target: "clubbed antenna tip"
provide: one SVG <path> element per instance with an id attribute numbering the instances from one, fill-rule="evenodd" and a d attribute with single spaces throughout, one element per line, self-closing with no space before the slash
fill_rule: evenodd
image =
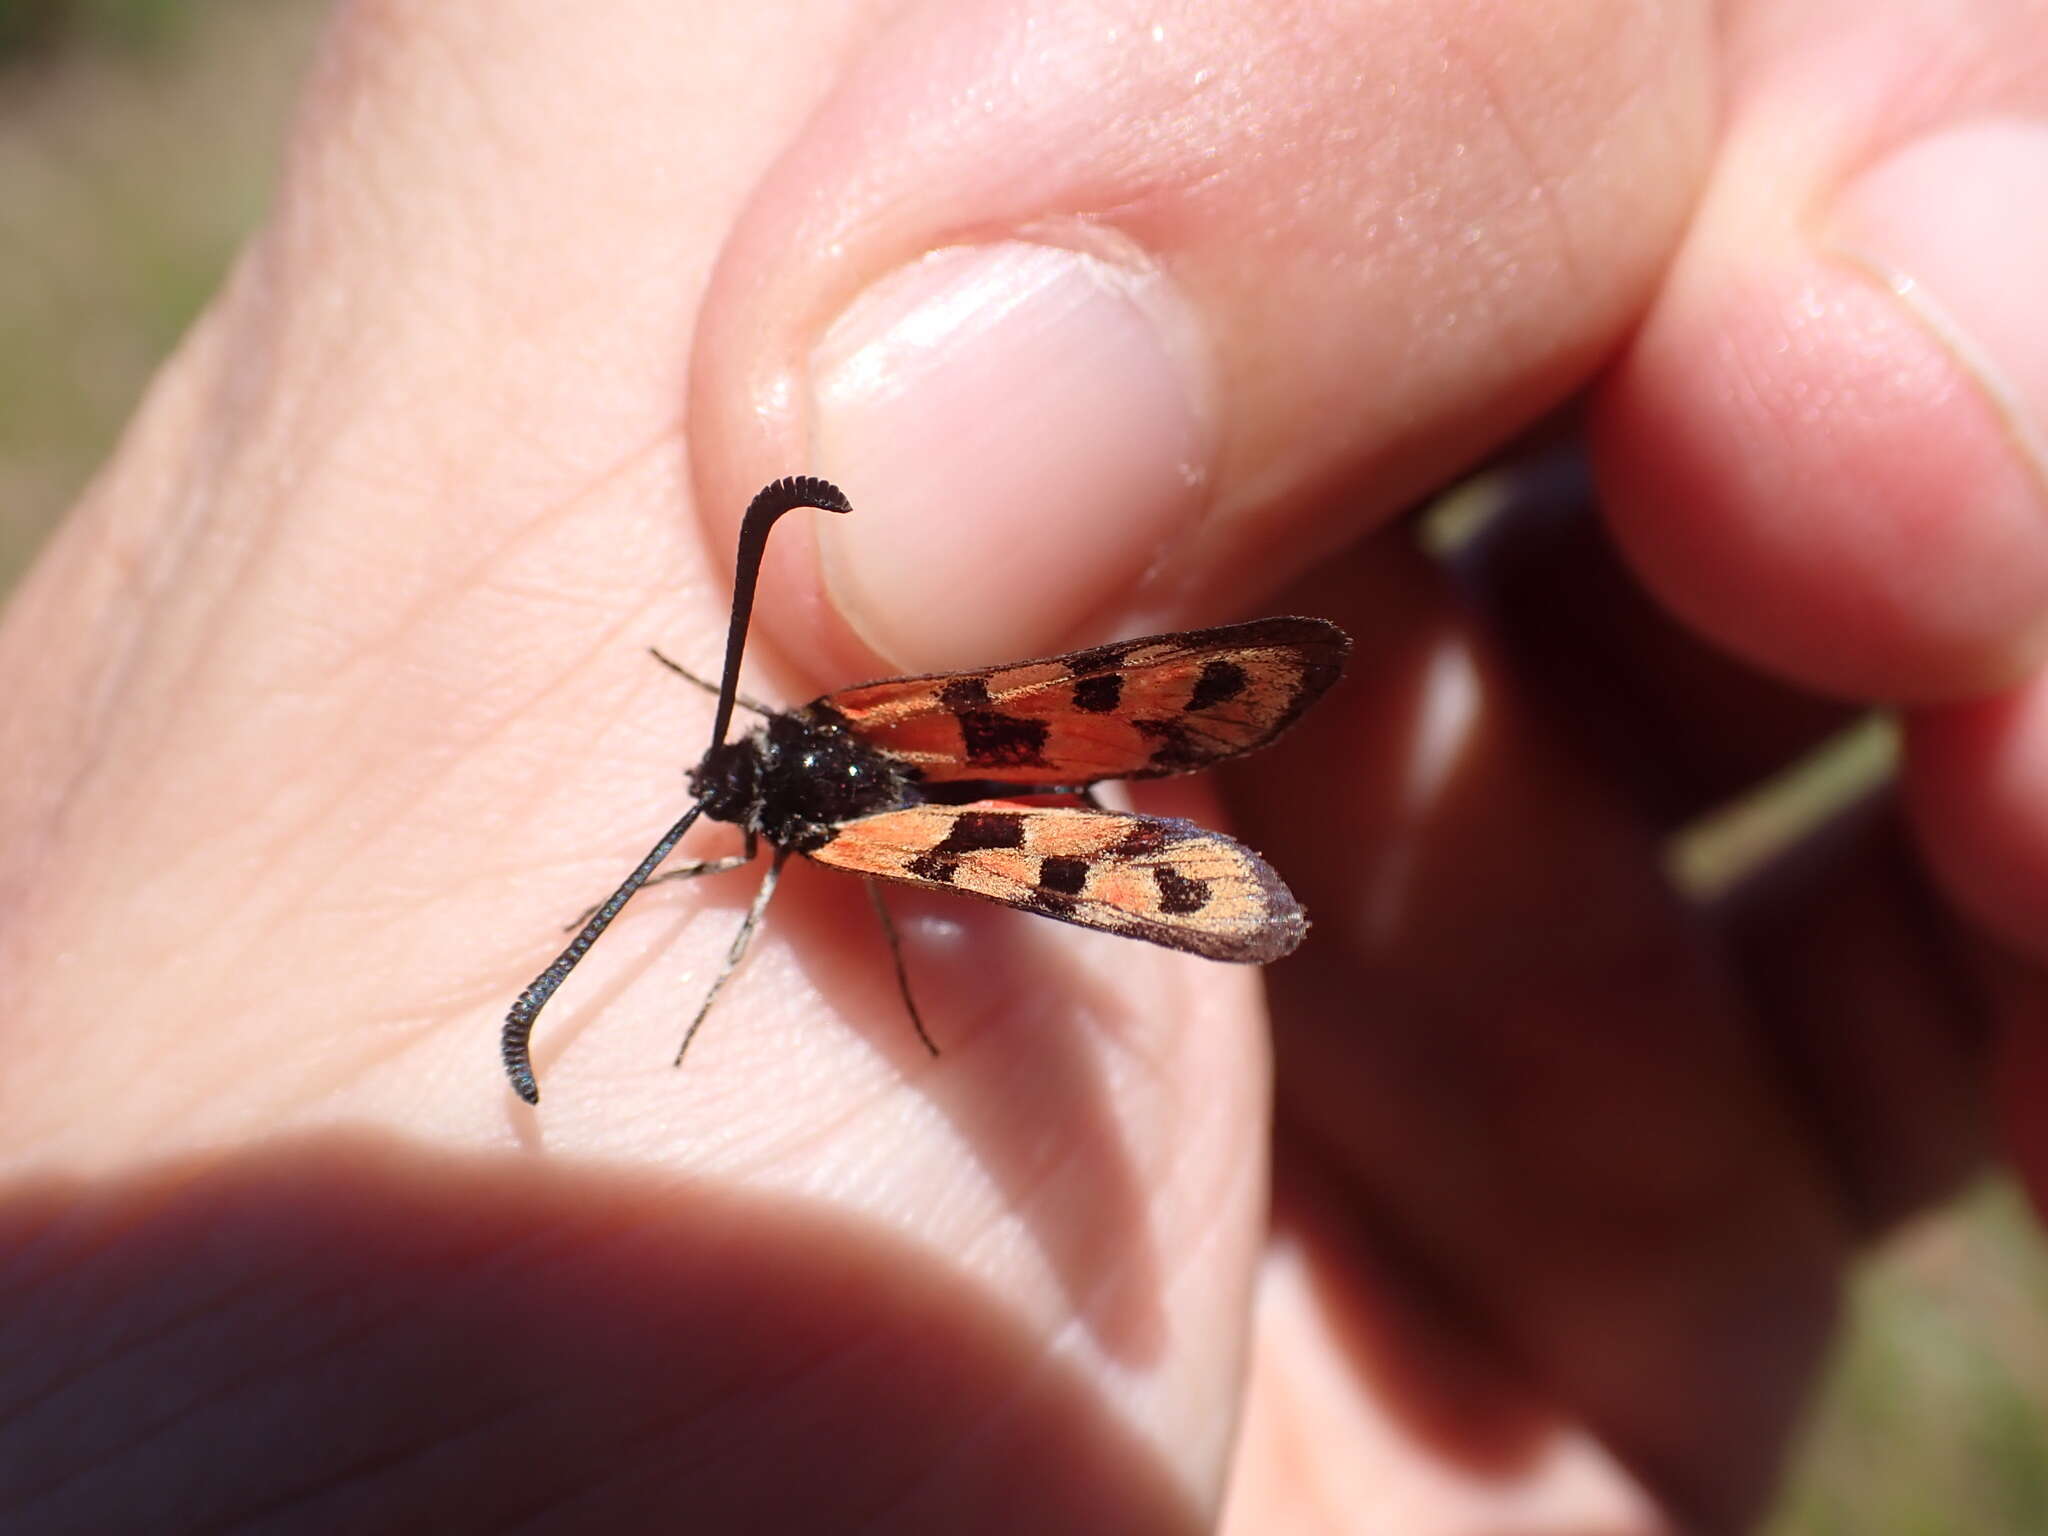
<path id="1" fill-rule="evenodd" d="M 762 558 L 770 528 L 784 513 L 804 506 L 837 513 L 851 512 L 851 504 L 843 492 L 831 483 L 817 477 L 797 476 L 774 481 L 755 496 L 745 513 L 739 535 L 731 615 L 724 667 L 710 741 L 713 750 L 723 743 L 733 710 L 741 661 Z"/>

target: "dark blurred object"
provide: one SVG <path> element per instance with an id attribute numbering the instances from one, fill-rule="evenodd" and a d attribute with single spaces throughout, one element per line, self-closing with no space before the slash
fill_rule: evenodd
<path id="1" fill-rule="evenodd" d="M 0 65 L 28 62 L 69 47 L 94 45 L 139 48 L 163 45 L 183 30 L 188 8 L 177 0 L 0 0 Z"/>

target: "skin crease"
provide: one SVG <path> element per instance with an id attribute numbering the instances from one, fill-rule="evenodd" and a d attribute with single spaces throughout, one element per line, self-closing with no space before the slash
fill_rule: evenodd
<path id="1" fill-rule="evenodd" d="M 1764 1503 L 1853 1251 L 2002 1149 L 2040 1194 L 2046 796 L 2036 792 L 2042 483 L 1974 362 L 1828 241 L 1830 200 L 1871 162 L 1957 121 L 2042 114 L 2048 40 L 2039 4 L 1771 5 L 1427 3 L 1396 7 L 974 3 L 520 6 L 387 2 L 340 9 L 307 86 L 272 216 L 0 623 L 0 968 L 11 980 L 0 1077 L 1 1523 L 11 1530 L 153 1528 L 645 1529 L 687 1509 L 706 1528 L 1632 1531 L 1740 1528 Z M 781 702 L 987 646 L 1005 661 L 1115 634 L 1287 610 L 1329 614 L 1358 640 L 1353 677 L 1282 744 L 1228 778 L 1233 826 L 1287 875 L 1318 925 L 1302 954 L 1261 977 L 943 897 L 893 899 L 937 1061 L 911 1035 L 858 885 L 794 864 L 756 950 L 678 1075 L 664 1067 L 753 887 L 745 874 L 642 895 L 542 1019 L 537 1115 L 495 1073 L 496 1022 L 577 910 L 609 889 L 676 813 L 710 710 L 641 650 L 715 667 L 738 512 L 764 481 L 852 451 L 820 337 L 924 253 L 1009 243 L 1087 253 L 1053 292 L 1136 339 L 1074 430 L 1076 475 L 1044 435 L 1094 361 L 938 375 L 958 415 L 917 455 L 870 459 L 845 537 L 892 541 L 900 560 L 782 528 L 765 572 L 746 687 Z M 1662 836 L 1821 738 L 1851 707 L 1781 680 L 1912 702 L 1904 811 L 1880 798 L 1707 911 L 1682 905 L 1659 876 Z M 1545 481 L 1452 571 L 1426 562 L 1387 520 L 1581 391 L 1613 541 L 1580 482 Z M 1137 396 L 1176 419 L 1140 529 L 1089 538 Z M 1070 575 L 1048 599 L 1005 560 L 1021 539 L 1066 541 Z M 1140 806 L 1222 823 L 1212 786 L 1165 782 Z M 1742 650 L 1733 663 L 1672 622 L 1671 611 Z"/>

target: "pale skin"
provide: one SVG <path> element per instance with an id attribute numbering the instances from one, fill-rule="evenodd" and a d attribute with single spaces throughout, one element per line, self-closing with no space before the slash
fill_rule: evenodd
<path id="1" fill-rule="evenodd" d="M 901 5 L 449 4 L 345 6 L 320 53 L 267 224 L 0 626 L 0 938 L 7 1382 L 0 1522 L 12 1530 L 175 1524 L 458 1530 L 784 1528 L 1618 1532 L 1739 1526 L 1765 1499 L 1851 1255 L 1993 1155 L 2047 1186 L 2048 702 L 2041 671 L 2048 603 L 2048 298 L 2011 274 L 2048 266 L 2048 6 L 1842 3 L 1146 7 L 998 0 Z M 756 878 L 736 872 L 644 892 L 543 1018 L 538 1113 L 514 1102 L 494 1063 L 497 1022 L 520 987 L 677 813 L 710 709 L 643 649 L 716 669 L 736 517 L 765 480 L 809 469 L 841 482 L 857 510 L 828 532 L 790 518 L 770 552 L 746 688 L 788 703 L 879 674 L 1015 659 L 1117 634 L 1283 610 L 1326 612 L 1358 640 L 1354 682 L 1228 787 L 1161 786 L 1144 808 L 1228 821 L 1288 876 L 1319 925 L 1299 959 L 1262 977 L 937 896 L 895 903 L 936 1061 L 915 1040 L 859 883 L 793 863 L 757 947 L 677 1073 L 667 1063 Z M 1660 836 L 1847 718 L 1808 689 L 1908 705 L 1905 787 L 1705 915 L 1665 894 Z M 1375 527 L 1585 390 L 1611 524 L 1645 586 L 1620 577 L 1582 521 L 1501 537 L 1462 588 Z M 1756 671 L 1708 663 L 1666 612 L 1739 649 Z"/>

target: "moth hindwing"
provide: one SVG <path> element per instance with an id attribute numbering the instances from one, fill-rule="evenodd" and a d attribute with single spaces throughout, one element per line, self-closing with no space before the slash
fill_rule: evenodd
<path id="1" fill-rule="evenodd" d="M 959 892 L 1063 921 L 1225 961 L 1262 964 L 1292 951 L 1306 930 L 1306 917 L 1290 892 L 1260 856 L 1234 840 L 1191 823 L 1083 807 L 1029 806 L 991 799 L 961 806 L 915 805 L 851 821 L 809 854 L 816 862 L 885 880 Z"/>
<path id="2" fill-rule="evenodd" d="M 688 778 L 694 802 L 507 1013 L 500 1052 L 515 1092 L 538 1103 L 528 1044 L 538 1013 L 635 891 L 651 880 L 708 874 L 749 861 L 762 841 L 773 850 L 768 872 L 722 967 L 682 1039 L 686 1048 L 755 932 L 784 861 L 796 854 L 876 880 L 951 891 L 1218 960 L 1260 964 L 1291 952 L 1308 926 L 1298 902 L 1258 853 L 1189 822 L 1111 812 L 1086 801 L 1087 786 L 1112 778 L 1146 778 L 1192 771 L 1254 751 L 1279 735 L 1339 677 L 1350 645 L 1342 631 L 1321 619 L 1284 617 L 1130 640 L 982 670 L 889 679 L 830 693 L 794 711 L 770 711 L 751 733 L 726 741 L 761 554 L 772 522 L 799 505 L 842 514 L 852 509 L 841 491 L 822 480 L 799 477 L 772 483 L 753 500 L 742 522 L 725 659 L 709 748 Z M 700 815 L 739 826 L 745 852 L 655 874 Z M 875 894 L 906 1004 L 927 1046 L 887 912 Z M 1004 795 L 1064 801 L 1027 805 Z"/>

